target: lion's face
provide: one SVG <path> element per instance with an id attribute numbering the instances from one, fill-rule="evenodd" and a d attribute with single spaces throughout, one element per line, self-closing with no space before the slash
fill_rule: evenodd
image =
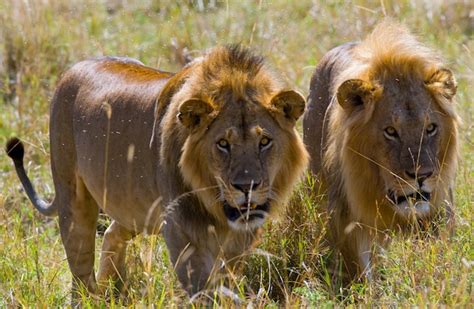
<path id="1" fill-rule="evenodd" d="M 228 225 L 235 230 L 250 230 L 262 225 L 266 217 L 280 207 L 287 187 L 293 185 L 294 176 L 290 174 L 284 184 L 281 180 L 282 170 L 289 168 L 283 164 L 292 164 L 289 156 L 291 152 L 288 148 L 295 144 L 291 139 L 299 140 L 294 128 L 294 123 L 304 110 L 304 99 L 294 92 L 283 92 L 279 98 L 274 98 L 269 106 L 245 98 L 230 99 L 217 111 L 208 110 L 209 119 L 205 120 L 201 116 L 195 132 L 186 143 L 180 165 L 186 181 L 198 192 L 207 209 L 218 217 L 224 218 Z M 305 152 L 303 147 L 301 161 L 306 162 Z M 295 165 L 295 173 L 300 173 L 300 165 Z M 182 106 L 182 118 L 188 109 Z M 276 106 L 282 102 L 285 106 Z M 196 108 L 196 101 L 191 107 Z M 201 190 L 206 187 L 210 190 Z"/>
<path id="2" fill-rule="evenodd" d="M 377 141 L 376 150 L 378 161 L 384 168 L 380 169 L 381 176 L 384 182 L 386 195 L 389 202 L 398 211 L 404 212 L 413 205 L 418 215 L 422 216 L 429 213 L 431 198 L 437 185 L 437 181 L 443 161 L 443 154 L 439 149 L 445 149 L 441 143 L 446 143 L 452 128 L 447 125 L 446 116 L 422 85 L 413 86 L 408 91 L 400 92 L 395 86 L 385 87 L 384 95 L 374 112 L 373 119 L 377 125 L 374 129 Z M 391 111 L 388 117 L 386 111 Z"/>
<path id="3" fill-rule="evenodd" d="M 221 112 L 221 116 L 210 126 L 208 134 L 214 138 L 206 140 L 206 147 L 210 152 L 206 159 L 207 163 L 219 186 L 219 194 L 217 198 L 223 205 L 224 213 L 232 227 L 239 229 L 241 225 L 249 225 L 253 227 L 261 225 L 270 210 L 272 198 L 276 198 L 273 188 L 274 180 L 282 162 L 278 160 L 278 155 L 287 143 L 285 137 L 277 123 L 263 106 L 242 102 L 233 103 L 241 106 L 237 108 L 231 105 L 226 106 Z"/>
<path id="4" fill-rule="evenodd" d="M 385 80 L 382 85 L 366 85 L 370 91 L 359 99 L 372 102 L 365 103 L 365 109 L 355 107 L 353 117 L 358 117 L 357 113 L 365 114 L 360 120 L 364 119 L 363 124 L 354 126 L 350 143 L 351 151 L 375 164 L 374 172 L 382 189 L 379 193 L 381 202 L 392 207 L 395 212 L 406 219 L 414 214 L 416 218 L 423 218 L 430 214 L 432 205 L 439 202 L 439 198 L 445 196 L 446 184 L 441 180 L 440 175 L 448 157 L 449 144 L 454 143 L 452 135 L 455 130 L 451 117 L 448 113 L 432 94 L 423 81 L 405 80 L 394 80 Z"/>

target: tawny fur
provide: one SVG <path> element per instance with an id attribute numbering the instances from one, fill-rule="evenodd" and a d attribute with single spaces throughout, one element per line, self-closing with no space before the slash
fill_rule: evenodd
<path id="1" fill-rule="evenodd" d="M 175 74 L 148 68 L 135 60 L 122 58 L 104 58 L 80 62 L 67 71 L 61 79 L 52 102 L 50 129 L 52 168 L 56 196 L 50 207 L 36 195 L 24 171 L 19 141 L 13 139 L 7 150 L 14 160 L 18 174 L 33 204 L 43 214 L 59 214 L 60 229 L 75 287 L 80 282 L 95 294 L 111 279 L 123 283 L 125 276 L 125 257 L 127 242 L 138 233 L 162 233 L 179 280 L 190 295 L 213 285 L 216 278 L 215 273 L 223 271 L 222 260 L 227 261 L 224 268 L 232 267 L 257 240 L 263 219 L 247 225 L 232 223 L 224 211 L 224 204 L 231 208 L 243 207 L 243 197 L 249 204 L 266 206 L 270 217 L 282 212 L 294 185 L 306 168 L 308 155 L 295 128 L 296 119 L 303 113 L 305 101 L 299 94 L 286 88 L 263 62 L 263 58 L 240 46 L 216 47 L 202 58 L 197 59 Z M 95 230 L 99 207 L 114 220 L 105 234 L 98 276 L 98 290 L 94 270 Z M 228 142 L 233 143 L 228 155 L 217 149 L 218 137 L 226 138 L 226 132 L 235 132 Z M 259 141 L 272 135 L 272 147 L 262 148 Z M 241 188 L 249 182 L 250 193 Z M 252 189 L 255 180 L 260 185 Z"/>

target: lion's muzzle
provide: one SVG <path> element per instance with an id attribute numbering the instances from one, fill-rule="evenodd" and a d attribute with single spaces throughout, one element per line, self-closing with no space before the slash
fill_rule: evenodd
<path id="1" fill-rule="evenodd" d="M 242 204 L 238 207 L 234 207 L 230 205 L 226 200 L 223 204 L 224 213 L 228 220 L 230 225 L 235 228 L 238 229 L 251 227 L 252 228 L 260 226 L 263 222 L 268 213 L 270 206 L 269 202 L 266 202 L 260 205 L 251 202 Z"/>
<path id="2" fill-rule="evenodd" d="M 414 215 L 419 218 L 429 215 L 430 211 L 430 205 L 431 193 L 423 190 L 419 190 L 408 194 L 403 194 L 399 195 L 394 191 L 388 191 L 387 198 L 395 211 L 395 212 L 404 217 L 408 217 Z"/>
<path id="3" fill-rule="evenodd" d="M 424 201 L 429 202 L 431 197 L 431 193 L 422 191 L 417 191 L 410 194 L 404 194 L 400 196 L 397 196 L 394 191 L 390 192 L 389 193 L 388 197 L 391 202 L 396 205 L 399 205 L 407 201 L 409 201 L 415 204 L 418 201 Z"/>

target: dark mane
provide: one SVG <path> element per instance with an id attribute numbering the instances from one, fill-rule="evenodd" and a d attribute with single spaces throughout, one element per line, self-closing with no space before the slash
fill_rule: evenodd
<path id="1" fill-rule="evenodd" d="M 222 70 L 226 70 L 230 74 L 235 71 L 245 73 L 250 80 L 257 75 L 262 68 L 265 60 L 263 56 L 257 55 L 250 49 L 240 44 L 230 44 L 212 50 L 206 57 L 208 60 L 203 63 L 203 69 L 204 77 L 209 80 L 217 78 L 222 72 Z"/>

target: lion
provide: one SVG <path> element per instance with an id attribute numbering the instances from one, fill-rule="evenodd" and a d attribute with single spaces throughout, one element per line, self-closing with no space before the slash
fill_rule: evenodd
<path id="1" fill-rule="evenodd" d="M 58 215 L 61 236 L 73 278 L 73 296 L 79 285 L 84 285 L 90 293 L 99 293 L 110 279 L 123 285 L 127 242 L 139 233 L 153 234 L 161 232 L 180 283 L 190 296 L 213 286 L 217 274 L 225 268 L 232 268 L 244 253 L 254 247 L 263 224 L 283 211 L 294 186 L 307 167 L 308 154 L 294 124 L 304 112 L 306 100 L 297 92 L 289 89 L 266 64 L 263 57 L 240 45 L 218 46 L 174 74 L 151 68 L 134 59 L 106 57 L 77 63 L 63 75 L 52 100 L 50 124 L 51 165 L 55 191 L 55 198 L 50 204 L 38 197 L 27 176 L 23 164 L 24 149 L 18 138 L 9 141 L 7 148 L 26 193 L 37 210 L 48 216 Z M 94 273 L 94 245 L 99 208 L 113 220 L 105 233 L 97 278 Z"/>
<path id="2" fill-rule="evenodd" d="M 436 53 L 423 45 L 402 25 L 390 20 L 383 20 L 363 42 L 344 44 L 329 51 L 319 63 L 311 80 L 308 107 L 303 120 L 304 140 L 311 157 L 310 168 L 326 194 L 329 219 L 328 228 L 329 242 L 340 255 L 345 265 L 345 276 L 354 279 L 371 278 L 372 252 L 375 244 L 385 246 L 384 232 L 410 231 L 415 227 L 427 227 L 443 217 L 452 228 L 453 220 L 453 191 L 458 152 L 458 130 L 459 118 L 455 110 L 454 98 L 457 86 L 455 78 Z"/>

